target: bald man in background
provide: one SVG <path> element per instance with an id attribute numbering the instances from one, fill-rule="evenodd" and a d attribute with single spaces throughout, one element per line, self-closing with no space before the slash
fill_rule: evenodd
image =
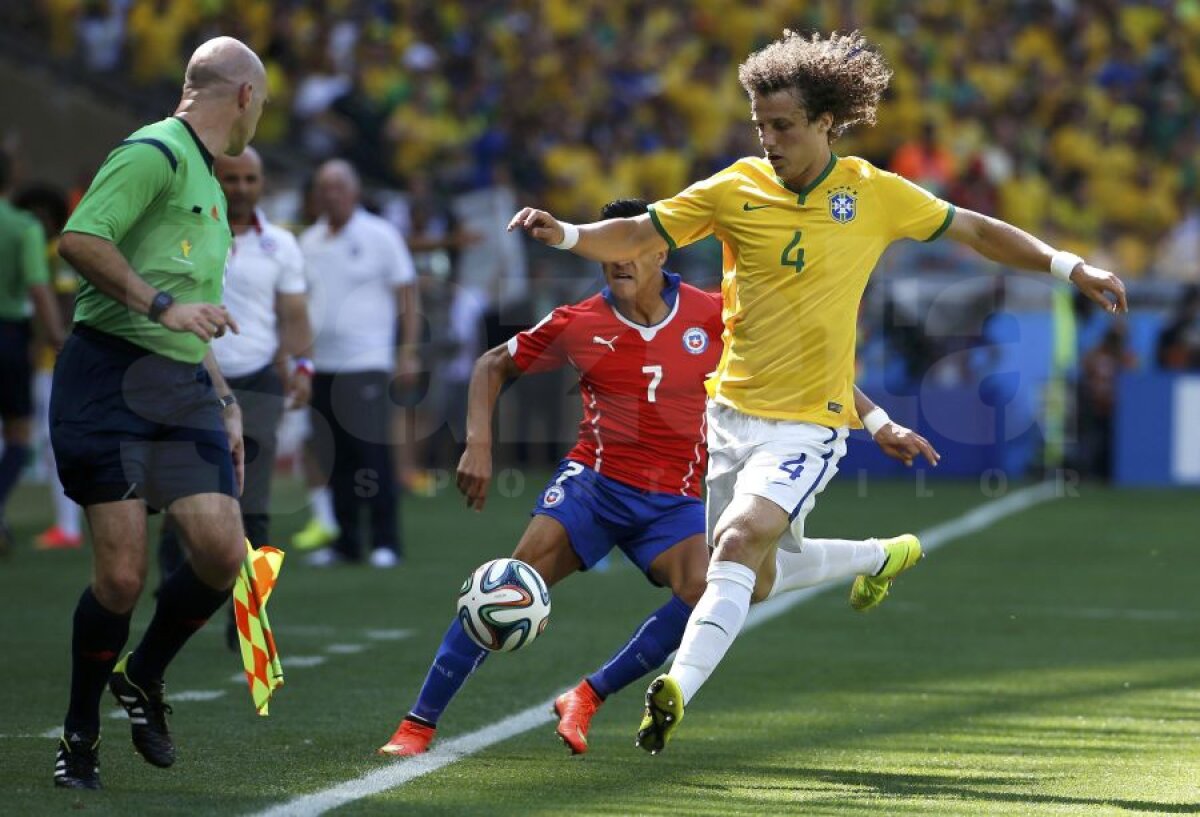
<path id="1" fill-rule="evenodd" d="M 321 567 L 361 560 L 364 546 L 359 514 L 366 505 L 370 519 L 366 545 L 372 567 L 393 568 L 401 559 L 398 503 L 389 437 L 393 379 L 409 385 L 417 373 L 418 308 L 413 260 L 394 225 L 360 207 L 361 185 L 353 166 L 342 160 L 332 160 L 320 166 L 313 185 L 319 220 L 302 234 L 300 242 L 312 284 L 311 300 L 315 334 L 312 409 L 312 442 L 320 468 L 331 481 L 334 512 L 340 531 L 333 545 L 310 554 L 308 563 Z M 403 327 L 399 344 L 396 337 L 397 315 Z"/>
<path id="2" fill-rule="evenodd" d="M 189 638 L 226 601 L 246 553 L 237 499 L 242 481 L 242 420 L 239 406 L 214 361 L 209 341 L 239 327 L 221 303 L 225 263 L 232 240 L 224 196 L 213 172 L 214 155 L 240 155 L 253 136 L 266 99 L 266 75 L 260 59 L 237 39 L 221 37 L 202 43 L 188 63 L 180 102 L 173 116 L 138 129 L 110 153 L 65 228 L 58 251 L 83 276 L 75 309 L 75 328 L 57 361 L 50 406 L 51 439 L 64 492 L 85 510 L 94 545 L 92 580 L 74 611 L 70 700 L 56 757 L 55 786 L 98 790 L 99 705 L 106 683 L 129 716 L 134 747 L 152 766 L 169 767 L 176 757 L 166 718 L 164 671 Z M 147 574 L 147 512 L 165 511 L 180 532 L 189 558 L 160 587 L 155 613 L 139 645 L 118 661 Z"/>

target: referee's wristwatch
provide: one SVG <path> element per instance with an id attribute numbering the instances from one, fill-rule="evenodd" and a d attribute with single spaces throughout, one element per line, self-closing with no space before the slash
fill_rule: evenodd
<path id="1" fill-rule="evenodd" d="M 153 322 L 158 323 L 163 313 L 175 303 L 174 299 L 172 295 L 165 291 L 159 291 L 153 298 L 147 314 L 148 319 Z"/>
<path id="2" fill-rule="evenodd" d="M 230 391 L 230 393 L 220 397 L 218 397 L 217 401 L 220 408 L 223 411 L 229 407 L 237 404 L 238 402 L 234 393 Z"/>

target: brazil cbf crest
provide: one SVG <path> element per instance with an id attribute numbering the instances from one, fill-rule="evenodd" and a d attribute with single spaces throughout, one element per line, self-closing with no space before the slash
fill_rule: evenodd
<path id="1" fill-rule="evenodd" d="M 702 354 L 708 348 L 709 342 L 708 336 L 704 329 L 697 327 L 692 327 L 685 330 L 682 337 L 684 348 L 690 353 L 696 355 Z"/>
<path id="2" fill-rule="evenodd" d="M 829 195 L 829 212 L 834 221 L 843 224 L 850 222 L 857 216 L 857 191 L 844 187 L 834 188 Z"/>

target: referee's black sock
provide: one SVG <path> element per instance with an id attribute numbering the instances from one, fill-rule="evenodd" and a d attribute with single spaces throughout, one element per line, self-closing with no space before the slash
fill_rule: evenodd
<path id="1" fill-rule="evenodd" d="M 9 495 L 19 479 L 21 472 L 29 458 L 30 450 L 28 446 L 13 444 L 6 444 L 3 453 L 0 457 L 0 518 L 2 518 L 5 505 Z"/>
<path id="2" fill-rule="evenodd" d="M 161 680 L 166 668 L 187 641 L 230 597 L 230 590 L 218 591 L 208 586 L 197 577 L 189 563 L 185 562 L 160 586 L 155 614 L 142 640 L 134 650 L 127 666 L 127 674 L 134 683 L 145 688 L 145 684 Z"/>
<path id="3" fill-rule="evenodd" d="M 100 732 L 100 701 L 109 677 L 128 638 L 131 614 L 115 614 L 102 606 L 89 586 L 83 593 L 76 607 L 73 626 L 71 691 L 69 707 L 63 727 L 68 734 L 77 732 L 94 738 Z"/>

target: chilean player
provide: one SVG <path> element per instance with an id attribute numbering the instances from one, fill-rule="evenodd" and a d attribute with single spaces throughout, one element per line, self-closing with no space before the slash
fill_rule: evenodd
<path id="1" fill-rule="evenodd" d="M 537 325 L 481 357 L 473 374 L 469 398 L 466 448 L 458 468 L 458 486 L 474 509 L 483 509 L 491 476 L 491 414 L 504 382 L 526 373 L 542 372 L 569 365 L 579 372 L 584 414 L 576 444 L 548 483 L 512 556 L 532 565 L 549 585 L 596 564 L 617 546 L 656 584 L 671 588 L 672 598 L 640 624 L 633 636 L 606 664 L 556 701 L 559 737 L 577 754 L 586 751 L 589 721 L 606 696 L 630 684 L 663 661 L 678 646 L 693 607 L 704 591 L 708 557 L 705 511 L 700 495 L 707 463 L 704 381 L 721 357 L 721 298 L 690 286 L 662 268 L 667 252 L 660 249 L 625 263 L 604 264 L 605 291 L 575 305 L 558 307 Z M 444 637 L 416 703 L 380 753 L 400 756 L 424 753 L 433 737 L 440 714 L 487 653 L 467 637 L 456 617 Z M 876 571 L 888 556 L 889 541 L 806 540 L 786 572 L 794 588 Z M 875 438 L 888 453 L 906 461 L 921 453 L 933 460 L 937 457 L 924 439 L 894 424 Z M 604 207 L 603 219 L 631 217 L 648 212 L 645 202 L 621 199 Z"/>

